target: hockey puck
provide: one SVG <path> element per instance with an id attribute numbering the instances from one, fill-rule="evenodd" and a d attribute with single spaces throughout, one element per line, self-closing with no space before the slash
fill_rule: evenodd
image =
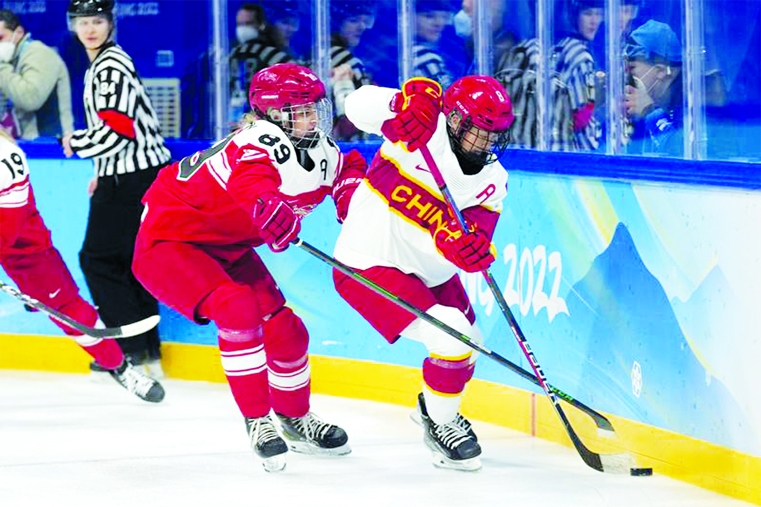
<path id="1" fill-rule="evenodd" d="M 653 472 L 653 468 L 631 468 L 630 471 L 630 475 L 633 476 L 651 476 Z"/>

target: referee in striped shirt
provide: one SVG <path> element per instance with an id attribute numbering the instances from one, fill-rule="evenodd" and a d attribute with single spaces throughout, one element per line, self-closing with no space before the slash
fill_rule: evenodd
<path id="1" fill-rule="evenodd" d="M 170 161 L 171 156 L 164 144 L 156 114 L 135 69 L 133 61 L 113 40 L 114 31 L 113 0 L 71 0 L 68 12 L 78 38 L 85 47 L 91 63 L 85 77 L 84 102 L 88 129 L 75 131 L 62 139 L 65 155 L 93 159 L 97 175 L 90 184 L 90 209 L 84 243 L 79 255 L 81 267 L 94 302 L 105 325 L 110 327 L 128 324 L 158 313 L 158 303 L 137 281 L 131 271 L 134 244 L 142 211 L 141 199 L 161 168 Z M 149 374 L 160 376 L 159 332 L 155 328 L 144 335 L 119 342 L 126 355 L 136 363 L 145 364 Z M 92 369 L 97 371 L 99 365 L 93 364 Z"/>

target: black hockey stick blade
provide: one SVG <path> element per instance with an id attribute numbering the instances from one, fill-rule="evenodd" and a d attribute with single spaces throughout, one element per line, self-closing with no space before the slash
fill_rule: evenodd
<path id="1" fill-rule="evenodd" d="M 139 335 L 152 329 L 158 325 L 160 318 L 158 315 L 151 316 L 136 322 L 117 327 L 107 328 L 95 328 L 84 325 L 37 300 L 21 292 L 12 286 L 0 281 L 0 289 L 31 307 L 47 314 L 54 319 L 70 327 L 79 331 L 83 334 L 95 338 L 111 339 L 120 338 L 126 338 Z"/>

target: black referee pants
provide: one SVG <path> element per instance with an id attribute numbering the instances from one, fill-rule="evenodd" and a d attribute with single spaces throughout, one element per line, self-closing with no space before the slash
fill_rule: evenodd
<path id="1" fill-rule="evenodd" d="M 135 278 L 131 269 L 135 243 L 143 208 L 141 198 L 155 179 L 159 169 L 155 168 L 122 175 L 100 177 L 95 191 L 91 199 L 85 239 L 79 255 L 80 265 L 90 292 L 102 321 L 109 327 L 124 325 L 158 314 L 158 302 Z M 132 354 L 146 353 L 149 358 L 160 358 L 160 341 L 157 327 L 141 335 L 118 341 L 123 351 Z"/>

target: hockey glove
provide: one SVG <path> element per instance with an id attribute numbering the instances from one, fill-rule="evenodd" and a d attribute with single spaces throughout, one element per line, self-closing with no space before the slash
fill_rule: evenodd
<path id="1" fill-rule="evenodd" d="M 382 133 L 392 142 L 401 141 L 407 143 L 408 151 L 414 151 L 427 144 L 436 129 L 442 105 L 442 90 L 440 85 L 431 79 L 420 77 L 415 77 L 408 80 L 403 84 L 401 92 L 396 94 L 390 103 L 390 109 L 397 113 L 395 117 L 385 122 L 381 128 Z"/>
<path id="2" fill-rule="evenodd" d="M 337 219 L 339 223 L 343 223 L 347 215 L 350 201 L 354 192 L 364 178 L 367 168 L 367 164 L 365 160 L 357 150 L 352 150 L 343 157 L 343 163 L 338 176 L 334 183 L 332 191 L 332 196 L 336 206 Z"/>
<path id="3" fill-rule="evenodd" d="M 473 273 L 486 270 L 496 260 L 491 250 L 491 243 L 487 234 L 479 230 L 467 234 L 463 234 L 459 231 L 453 234 L 434 234 L 434 238 L 437 248 L 445 258 L 461 269 L 469 273 Z"/>
<path id="4" fill-rule="evenodd" d="M 274 252 L 282 252 L 297 238 L 300 231 L 300 218 L 288 204 L 275 194 L 268 194 L 258 199 L 253 211 L 253 223 L 259 230 L 260 237 L 270 248 Z"/>

